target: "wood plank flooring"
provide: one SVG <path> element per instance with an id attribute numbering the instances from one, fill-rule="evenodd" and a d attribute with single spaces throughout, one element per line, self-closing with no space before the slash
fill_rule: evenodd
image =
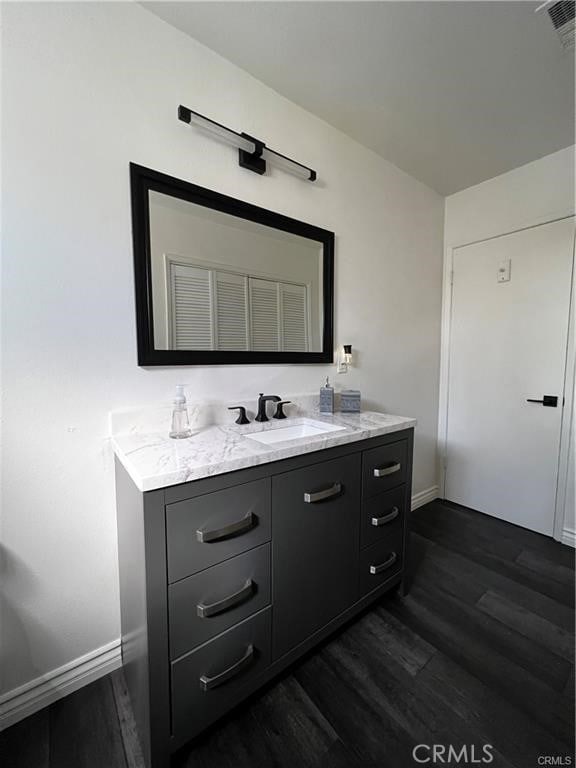
<path id="1" fill-rule="evenodd" d="M 476 747 L 478 757 L 484 744 L 492 744 L 493 768 L 537 768 L 539 755 L 574 760 L 574 551 L 547 538 L 456 505 L 437 501 L 413 513 L 412 535 L 415 572 L 413 589 L 407 598 L 394 594 L 384 599 L 175 757 L 174 768 L 398 768 L 418 766 L 411 752 L 418 743 Z M 90 685 L 0 734 L 0 768 L 143 768 L 123 676 L 119 671 Z"/>

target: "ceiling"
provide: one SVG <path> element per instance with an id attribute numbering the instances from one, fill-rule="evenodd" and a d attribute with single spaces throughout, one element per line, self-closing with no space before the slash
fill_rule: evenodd
<path id="1" fill-rule="evenodd" d="M 564 51 L 546 13 L 535 13 L 538 2 L 499 0 L 495 2 L 221 2 L 144 2 L 149 10 L 247 71 L 289 99 L 332 124 L 443 195 L 458 191 L 574 143 L 574 50 Z"/>

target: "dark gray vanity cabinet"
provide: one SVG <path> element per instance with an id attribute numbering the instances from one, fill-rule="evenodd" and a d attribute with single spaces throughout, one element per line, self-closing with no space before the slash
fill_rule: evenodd
<path id="1" fill-rule="evenodd" d="M 138 490 L 120 463 L 116 464 L 123 665 L 148 768 L 169 768 L 170 755 L 385 592 L 401 583 L 407 590 L 407 533 L 410 513 L 413 429 L 409 429 L 256 467 L 144 493 Z"/>

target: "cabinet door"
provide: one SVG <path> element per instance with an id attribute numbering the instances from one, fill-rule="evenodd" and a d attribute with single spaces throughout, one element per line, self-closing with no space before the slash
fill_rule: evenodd
<path id="1" fill-rule="evenodd" d="M 361 464 L 360 454 L 354 454 L 274 477 L 272 481 L 273 575 L 273 657 L 277 659 L 321 628 L 351 605 L 356 598 L 359 546 Z"/>

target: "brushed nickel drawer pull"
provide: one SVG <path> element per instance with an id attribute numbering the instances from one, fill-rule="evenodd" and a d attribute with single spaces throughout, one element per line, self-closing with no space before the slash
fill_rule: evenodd
<path id="1" fill-rule="evenodd" d="M 205 675 L 200 676 L 200 687 L 204 692 L 217 687 L 227 682 L 242 672 L 247 667 L 251 665 L 254 659 L 254 646 L 249 644 L 242 658 L 220 673 L 212 677 Z"/>
<path id="2" fill-rule="evenodd" d="M 248 512 L 248 514 L 240 520 L 229 524 L 219 529 L 205 530 L 198 529 L 196 532 L 197 540 L 203 543 L 208 543 L 232 537 L 246 532 L 255 526 L 257 521 L 256 517 L 252 512 Z"/>
<path id="3" fill-rule="evenodd" d="M 390 567 L 396 562 L 397 558 L 396 552 L 392 552 L 388 558 L 382 563 L 378 565 L 370 565 L 370 574 L 375 575 L 379 574 Z"/>
<path id="4" fill-rule="evenodd" d="M 372 525 L 378 527 L 386 524 L 392 521 L 398 517 L 399 513 L 399 508 L 396 506 L 394 506 L 389 514 L 381 517 L 372 517 L 371 522 Z"/>
<path id="5" fill-rule="evenodd" d="M 385 467 L 379 468 L 374 468 L 373 473 L 374 477 L 378 478 L 390 475 L 400 471 L 402 466 L 400 462 L 397 462 L 392 464 Z"/>
<path id="6" fill-rule="evenodd" d="M 248 579 L 240 590 L 219 601 L 210 604 L 200 603 L 197 606 L 197 615 L 202 618 L 206 618 L 220 614 L 242 603 L 251 597 L 254 592 L 254 583 L 252 579 Z"/>
<path id="7" fill-rule="evenodd" d="M 305 503 L 315 503 L 338 495 L 342 492 L 342 487 L 341 483 L 337 482 L 328 488 L 314 492 L 304 492 L 304 499 Z"/>

